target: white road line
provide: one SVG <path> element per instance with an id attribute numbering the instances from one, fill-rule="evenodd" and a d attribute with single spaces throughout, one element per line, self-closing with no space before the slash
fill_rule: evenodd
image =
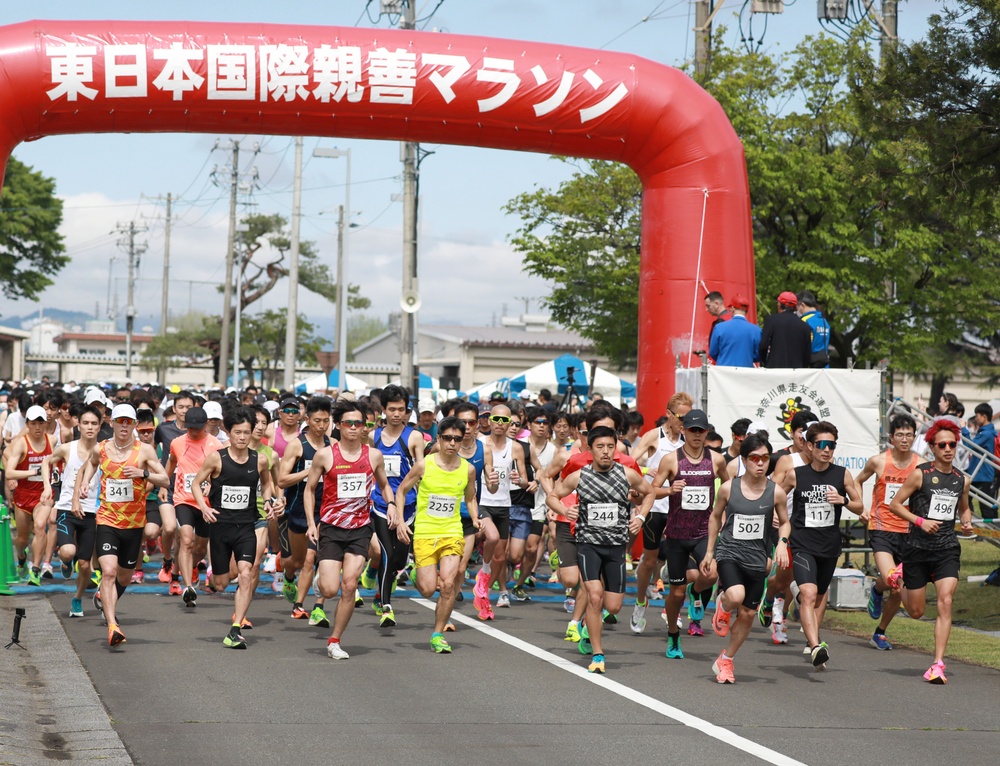
<path id="1" fill-rule="evenodd" d="M 594 674 L 568 660 L 495 628 L 477 621 L 459 613 L 453 613 L 451 619 L 464 624 L 491 637 L 644 707 L 776 766 L 805 766 L 803 763 L 665 703 L 608 678 L 604 675 Z M 421 598 L 412 598 L 413 602 L 432 610 L 437 606 L 434 602 Z"/>

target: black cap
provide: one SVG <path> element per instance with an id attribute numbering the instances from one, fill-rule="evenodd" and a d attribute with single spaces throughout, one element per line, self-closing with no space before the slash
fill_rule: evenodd
<path id="1" fill-rule="evenodd" d="M 705 412 L 701 410 L 694 409 L 689 411 L 683 418 L 683 427 L 686 429 L 698 428 L 708 430 L 710 427 L 709 421 Z"/>
<path id="2" fill-rule="evenodd" d="M 185 416 L 185 427 L 190 428 L 204 428 L 207 424 L 207 415 L 205 411 L 202 407 L 192 407 L 187 412 Z"/>
<path id="3" fill-rule="evenodd" d="M 280 408 L 282 409 L 286 407 L 294 407 L 298 408 L 300 405 L 300 400 L 296 397 L 292 395 L 287 395 L 281 399 L 280 404 Z"/>

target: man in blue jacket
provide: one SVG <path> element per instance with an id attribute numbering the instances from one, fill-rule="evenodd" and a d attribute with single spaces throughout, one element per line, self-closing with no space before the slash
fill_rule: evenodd
<path id="1" fill-rule="evenodd" d="M 737 293 L 730 302 L 732 317 L 729 321 L 717 323 L 711 336 L 709 354 L 719 366 L 753 367 L 758 360 L 758 352 L 762 332 L 760 327 L 749 322 L 746 317 L 749 307 L 749 302 L 744 295 Z"/>
<path id="2" fill-rule="evenodd" d="M 811 355 L 810 362 L 812 368 L 829 368 L 829 360 L 830 326 L 819 308 L 816 297 L 809 289 L 797 293 L 798 304 L 797 311 L 802 321 L 808 325 L 811 333 Z"/>
<path id="3" fill-rule="evenodd" d="M 986 403 L 981 403 L 974 409 L 974 418 L 977 429 L 972 441 L 988 453 L 993 454 L 997 433 L 992 423 L 993 413 L 992 407 Z M 980 456 L 976 454 L 971 457 L 970 466 L 979 466 L 972 477 L 971 486 L 976 489 L 994 498 L 992 488 L 995 472 L 993 465 L 985 460 L 979 465 Z M 996 515 L 993 503 L 987 503 L 977 498 L 980 516 L 984 518 L 990 518 Z"/>

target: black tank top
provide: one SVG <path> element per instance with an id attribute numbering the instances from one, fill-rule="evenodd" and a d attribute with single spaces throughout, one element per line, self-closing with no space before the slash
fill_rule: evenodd
<path id="1" fill-rule="evenodd" d="M 842 543 L 839 526 L 843 505 L 830 503 L 826 497 L 828 487 L 832 486 L 839 495 L 846 496 L 845 481 L 846 468 L 832 464 L 825 471 L 817 472 L 809 464 L 795 468 L 796 482 L 792 510 L 792 529 L 791 546 L 793 551 L 801 551 L 819 557 L 840 557 Z"/>
<path id="2" fill-rule="evenodd" d="M 258 468 L 258 453 L 252 449 L 248 450 L 248 460 L 244 463 L 235 462 L 226 447 L 218 451 L 221 459 L 221 467 L 219 475 L 211 480 L 209 495 L 209 504 L 218 512 L 217 523 L 240 524 L 254 524 L 258 517 L 257 502 L 257 490 L 260 478 Z"/>
<path id="3" fill-rule="evenodd" d="M 286 491 L 286 514 L 304 518 L 305 513 L 303 498 L 307 480 L 303 480 Z M 308 440 L 307 436 L 304 432 L 299 437 L 302 447 L 302 453 L 292 469 L 292 473 L 297 473 L 308 469 L 311 465 L 317 451 Z M 322 504 L 323 480 L 322 475 L 315 489 L 315 503 L 314 508 L 317 523 L 319 519 L 319 512 Z M 324 435 L 323 440 L 323 446 L 329 446 L 330 442 L 329 438 Z"/>
<path id="4" fill-rule="evenodd" d="M 935 534 L 929 535 L 915 525 L 911 525 L 907 541 L 913 547 L 925 550 L 941 550 L 960 546 L 955 531 L 955 519 L 959 501 L 964 491 L 964 477 L 954 467 L 949 475 L 934 469 L 932 461 L 917 465 L 917 470 L 922 471 L 922 485 L 910 499 L 910 509 L 915 515 L 940 522 L 940 526 Z"/>

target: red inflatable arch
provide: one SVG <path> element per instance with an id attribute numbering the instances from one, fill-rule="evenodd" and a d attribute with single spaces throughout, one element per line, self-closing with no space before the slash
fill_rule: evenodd
<path id="1" fill-rule="evenodd" d="M 686 365 L 699 360 L 690 353 L 706 347 L 710 318 L 701 306 L 706 291 L 755 293 L 748 184 L 742 146 L 719 104 L 682 72 L 632 55 L 528 42 L 410 31 L 233 23 L 35 21 L 0 28 L 0 170 L 18 143 L 51 135 L 96 132 L 206 132 L 327 136 L 460 144 L 620 161 L 633 167 L 643 182 L 639 341 L 638 405 L 650 421 L 662 413 L 673 388 L 676 357 Z"/>

